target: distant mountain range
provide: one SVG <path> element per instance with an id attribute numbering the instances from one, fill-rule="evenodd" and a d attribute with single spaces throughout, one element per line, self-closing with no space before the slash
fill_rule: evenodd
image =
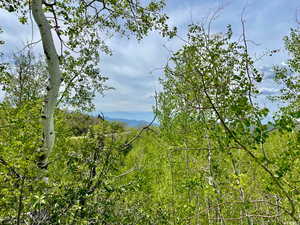
<path id="1" fill-rule="evenodd" d="M 150 123 L 144 120 L 132 120 L 128 119 L 116 118 L 112 118 L 106 117 L 106 120 L 112 121 L 116 121 L 121 122 L 125 124 L 130 127 L 141 127 L 145 126 L 149 124 Z"/>
<path id="2" fill-rule="evenodd" d="M 128 112 L 122 111 L 124 112 L 103 112 L 103 113 L 105 117 L 114 118 L 118 118 L 130 120 L 143 120 L 149 122 L 151 122 L 152 121 L 154 117 L 154 113 L 150 111 L 151 112 Z"/>
<path id="3" fill-rule="evenodd" d="M 152 121 L 154 117 L 154 113 L 152 112 L 103 112 L 104 118 L 110 121 L 118 121 L 126 124 L 131 127 L 141 127 L 147 125 Z M 94 112 L 93 111 L 92 115 L 95 116 L 102 113 Z M 158 123 L 156 120 L 155 123 L 152 125 L 158 125 Z"/>

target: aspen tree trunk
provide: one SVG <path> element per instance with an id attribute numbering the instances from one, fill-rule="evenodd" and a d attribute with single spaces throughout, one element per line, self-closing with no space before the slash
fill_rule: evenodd
<path id="1" fill-rule="evenodd" d="M 237 179 L 237 183 L 239 187 L 240 196 L 240 200 L 243 202 L 243 206 L 241 208 L 241 224 L 243 224 L 244 217 L 245 218 L 247 219 L 247 224 L 249 225 L 253 225 L 251 217 L 249 217 L 245 207 L 246 201 L 244 191 L 242 187 L 240 186 L 240 182 L 239 178 Z M 239 177 L 240 173 L 239 172 L 236 165 L 236 161 L 232 156 L 231 160 L 234 174 L 238 177 Z"/>
<path id="2" fill-rule="evenodd" d="M 49 23 L 44 14 L 42 6 L 42 0 L 32 0 L 32 9 L 33 17 L 38 26 L 42 41 L 44 53 L 46 57 L 47 67 L 50 76 L 46 94 L 44 108 L 42 116 L 43 136 L 43 144 L 38 161 L 38 166 L 45 169 L 47 166 L 47 161 L 48 157 L 52 150 L 54 146 L 55 139 L 54 122 L 54 114 L 58 97 L 59 88 L 61 84 L 62 76 L 59 66 L 59 59 L 56 50 L 51 32 L 51 27 Z"/>

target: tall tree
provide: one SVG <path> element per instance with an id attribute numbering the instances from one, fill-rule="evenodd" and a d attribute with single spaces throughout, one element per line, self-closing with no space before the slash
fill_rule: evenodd
<path id="1" fill-rule="evenodd" d="M 281 118 L 277 121 L 282 128 L 291 129 L 298 122 L 299 124 L 300 114 L 300 59 L 300 27 L 293 29 L 292 28 L 289 36 L 284 37 L 284 41 L 285 47 L 288 52 L 290 56 L 285 66 L 274 66 L 275 76 L 275 81 L 280 84 L 281 89 L 280 91 L 280 95 L 273 97 L 273 100 L 281 101 L 284 105 L 281 109 Z"/>
<path id="2" fill-rule="evenodd" d="M 98 65 L 99 59 L 99 50 L 110 53 L 109 49 L 104 42 L 104 38 L 116 33 L 123 35 L 127 35 L 134 34 L 137 39 L 142 39 L 150 31 L 154 29 L 159 29 L 164 36 L 173 36 L 176 30 L 170 30 L 166 22 L 168 17 L 161 11 L 164 6 L 164 1 L 151 1 L 146 5 L 140 1 L 124 0 L 56 0 L 49 2 L 45 0 L 33 0 L 13 1 L 1 1 L 0 6 L 10 12 L 16 12 L 20 15 L 19 19 L 22 24 L 27 22 L 28 12 L 32 14 L 40 33 L 44 52 L 46 59 L 49 76 L 42 118 L 43 130 L 43 144 L 40 150 L 40 158 L 38 163 L 41 169 L 47 167 L 47 159 L 53 148 L 55 140 L 54 119 L 54 115 L 56 107 L 62 96 L 70 103 L 83 107 L 84 109 L 91 108 L 91 100 L 96 91 L 104 91 L 103 81 L 107 78 L 103 77 L 99 71 Z M 55 47 L 54 34 L 59 42 L 59 48 Z M 60 88 L 64 88 L 61 93 Z"/>
<path id="3" fill-rule="evenodd" d="M 214 217 L 221 224 L 225 224 L 222 212 L 222 199 L 229 200 L 232 196 L 224 197 L 226 193 L 226 183 L 223 179 L 233 173 L 238 179 L 238 192 L 239 199 L 242 203 L 239 214 L 243 220 L 243 224 L 254 224 L 253 219 L 249 216 L 251 208 L 247 201 L 247 195 L 252 197 L 251 189 L 247 190 L 246 185 L 241 185 L 241 176 L 247 176 L 249 180 L 254 177 L 257 169 L 269 180 L 259 193 L 271 193 L 281 199 L 283 203 L 278 204 L 271 209 L 275 211 L 277 206 L 284 210 L 284 216 L 299 223 L 297 196 L 293 191 L 294 187 L 288 185 L 288 183 L 296 183 L 294 179 L 288 178 L 288 174 L 292 174 L 296 171 L 297 165 L 294 160 L 298 155 L 298 150 L 283 151 L 281 156 L 269 160 L 271 153 L 265 151 L 264 144 L 270 133 L 262 121 L 268 113 L 268 109 L 259 107 L 253 99 L 258 93 L 257 84 L 262 81 L 262 75 L 255 67 L 254 62 L 247 52 L 247 46 L 231 40 L 232 34 L 230 26 L 226 34 L 217 34 L 211 35 L 205 32 L 203 28 L 196 25 L 191 25 L 186 43 L 180 50 L 172 55 L 170 63 L 165 68 L 165 79 L 162 80 L 163 90 L 158 97 L 158 114 L 163 133 L 175 150 L 198 150 L 200 156 L 206 155 L 209 171 L 207 179 L 216 194 L 216 197 L 208 196 L 207 202 L 215 201 L 217 211 Z M 298 93 L 287 98 L 294 104 L 299 97 Z M 293 143 L 295 138 L 291 138 L 292 147 L 298 149 L 299 144 Z M 296 91 L 296 80 L 289 80 L 294 82 L 291 90 Z M 251 169 L 250 163 L 256 165 Z M 226 170 L 232 166 L 232 171 Z"/>
<path id="4" fill-rule="evenodd" d="M 9 102 L 13 106 L 19 106 L 28 101 L 34 101 L 43 98 L 46 90 L 44 88 L 47 84 L 47 80 L 48 74 L 46 64 L 44 60 L 40 57 L 36 57 L 33 53 L 31 49 L 14 54 L 13 57 L 12 62 L 7 64 L 8 70 L 0 78 L 0 84 L 5 92 L 5 101 Z"/>

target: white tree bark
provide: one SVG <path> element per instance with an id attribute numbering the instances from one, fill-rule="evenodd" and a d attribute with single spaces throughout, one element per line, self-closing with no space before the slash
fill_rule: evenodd
<path id="1" fill-rule="evenodd" d="M 42 6 L 42 0 L 32 0 L 32 9 L 33 17 L 38 26 L 42 40 L 43 48 L 46 59 L 49 74 L 50 74 L 48 87 L 47 88 L 47 93 L 45 99 L 45 103 L 43 112 L 42 116 L 43 136 L 43 146 L 42 146 L 39 159 L 38 164 L 40 168 L 46 168 L 47 164 L 48 157 L 52 150 L 54 146 L 55 139 L 54 120 L 54 114 L 56 107 L 60 85 L 61 85 L 62 75 L 61 71 L 59 67 L 59 59 L 56 50 L 51 32 L 51 27 L 49 23 L 44 14 Z"/>

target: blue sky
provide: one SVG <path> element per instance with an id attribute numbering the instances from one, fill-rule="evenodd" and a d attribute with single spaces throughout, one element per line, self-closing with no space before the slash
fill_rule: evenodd
<path id="1" fill-rule="evenodd" d="M 216 19 L 212 24 L 212 32 L 220 32 L 225 31 L 227 23 L 233 26 L 234 37 L 238 38 L 242 32 L 240 20 L 243 9 L 245 9 L 244 17 L 246 21 L 246 29 L 247 39 L 256 43 L 256 45 L 249 43 L 250 52 L 253 57 L 258 57 L 263 54 L 266 50 L 277 49 L 282 49 L 276 56 L 270 57 L 266 57 L 257 62 L 257 66 L 262 69 L 267 77 L 271 78 L 270 69 L 274 64 L 281 64 L 288 58 L 287 53 L 283 50 L 283 43 L 282 38 L 289 33 L 289 29 L 296 26 L 296 13 L 298 9 L 300 17 L 300 2 L 297 0 L 233 0 L 229 1 L 213 0 L 167 0 L 166 12 L 170 17 L 169 23 L 178 27 L 180 36 L 184 37 L 186 32 L 186 26 L 193 22 L 200 23 L 204 23 L 218 7 L 222 8 Z M 105 93 L 104 96 L 98 95 L 95 100 L 96 110 L 104 112 L 114 112 L 114 117 L 135 118 L 150 120 L 155 90 L 160 90 L 158 79 L 162 74 L 161 68 L 165 65 L 169 56 L 169 50 L 175 51 L 183 44 L 181 40 L 176 38 L 169 41 L 160 37 L 157 33 L 153 33 L 140 42 L 116 37 L 107 41 L 112 50 L 114 56 L 103 56 L 101 62 L 101 71 L 110 79 L 106 84 L 112 86 L 116 89 Z M 0 35 L 0 39 L 5 40 L 6 44 L 0 51 L 8 53 L 22 49 L 25 43 L 32 40 L 31 27 L 18 24 L 17 18 L 13 15 L 0 11 L 0 25 L 3 29 L 4 33 Z M 266 79 L 260 88 L 265 95 L 276 93 L 277 89 L 271 79 Z M 262 97 L 259 101 L 262 104 L 275 108 Z M 38 34 L 35 30 L 33 40 L 39 40 Z M 40 51 L 42 47 L 38 46 L 35 51 Z"/>

